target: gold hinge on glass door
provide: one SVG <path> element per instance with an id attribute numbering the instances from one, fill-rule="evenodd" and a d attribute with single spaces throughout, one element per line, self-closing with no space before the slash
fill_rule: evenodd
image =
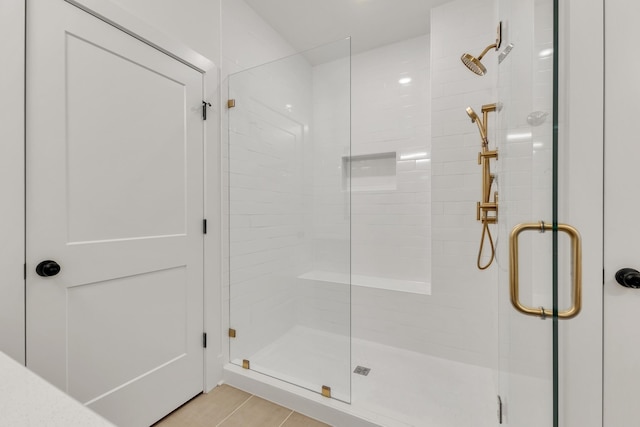
<path id="1" fill-rule="evenodd" d="M 518 237 L 521 232 L 525 231 L 536 230 L 543 233 L 551 228 L 542 221 L 538 223 L 524 223 L 516 225 L 511 231 L 509 245 L 510 251 L 510 286 L 511 302 L 516 310 L 526 315 L 537 316 L 543 318 L 553 315 L 553 310 L 542 308 L 529 307 L 522 304 L 519 299 L 518 255 Z M 572 226 L 565 224 L 557 224 L 557 230 L 569 234 L 571 239 L 572 255 L 573 280 L 572 293 L 573 304 L 569 309 L 557 312 L 558 318 L 567 319 L 575 317 L 580 311 L 581 307 L 582 269 L 581 240 L 579 232 Z"/>
<path id="2" fill-rule="evenodd" d="M 322 396 L 329 398 L 331 398 L 331 387 L 323 385 L 321 391 Z"/>

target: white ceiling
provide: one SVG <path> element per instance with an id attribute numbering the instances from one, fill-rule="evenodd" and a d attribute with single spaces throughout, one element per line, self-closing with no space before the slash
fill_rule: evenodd
<path id="1" fill-rule="evenodd" d="M 430 29 L 430 11 L 432 7 L 445 3 L 451 0 L 245 0 L 255 11 L 288 41 L 298 52 L 349 36 L 352 37 L 352 53 L 357 53 L 381 46 L 428 33 Z"/>

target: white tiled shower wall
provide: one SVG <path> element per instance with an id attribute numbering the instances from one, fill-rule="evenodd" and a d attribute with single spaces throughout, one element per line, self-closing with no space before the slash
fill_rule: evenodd
<path id="1" fill-rule="evenodd" d="M 310 180 L 305 172 L 309 148 L 311 144 L 308 128 L 311 102 L 311 67 L 301 56 L 294 56 L 243 72 L 229 77 L 230 95 L 236 102 L 236 106 L 229 114 L 230 223 L 230 250 L 231 320 L 239 335 L 232 342 L 232 357 L 247 358 L 292 328 L 296 323 L 298 276 L 309 270 L 311 261 L 311 244 L 305 233 L 309 226 L 310 194 Z"/>
<path id="2" fill-rule="evenodd" d="M 491 290 L 495 283 L 495 264 L 490 270 L 480 271 L 476 265 L 481 233 L 480 223 L 476 219 L 476 202 L 480 200 L 481 182 L 481 169 L 476 157 L 481 149 L 481 140 L 476 124 L 472 123 L 464 109 L 469 106 L 481 115 L 481 105 L 496 102 L 497 67 L 495 67 L 495 52 L 490 52 L 483 62 L 488 70 L 486 76 L 477 76 L 465 68 L 460 61 L 461 54 L 466 52 L 476 55 L 495 39 L 496 17 L 495 6 L 492 0 L 473 1 L 469 0 L 457 0 L 434 9 L 431 16 L 432 30 L 432 98 L 433 182 L 432 197 L 434 266 L 433 271 L 434 295 L 438 294 L 473 300 L 476 309 L 484 310 L 492 304 Z M 488 122 L 490 147 L 495 146 L 496 114 L 490 113 Z M 495 170 L 495 161 L 491 168 Z M 487 317 L 480 316 L 477 320 Z"/>
<path id="3" fill-rule="evenodd" d="M 223 129 L 229 128 L 229 135 L 223 135 L 224 172 L 223 177 L 224 198 L 228 200 L 224 219 L 231 232 L 222 237 L 227 242 L 225 282 L 231 285 L 225 289 L 226 311 L 230 305 L 230 326 L 237 330 L 237 338 L 231 341 L 231 359 L 249 357 L 297 325 L 345 335 L 349 332 L 349 288 L 343 280 L 334 283 L 300 277 L 314 270 L 342 273 L 349 277 L 349 223 L 348 194 L 341 189 L 340 159 L 349 153 L 349 61 L 333 61 L 334 67 L 318 72 L 307 55 L 294 55 L 291 48 L 242 1 L 223 1 L 223 73 Z M 235 109 L 225 110 L 227 89 L 231 98 L 237 98 Z M 331 94 L 329 103 L 314 100 L 313 93 Z M 348 57 L 348 41 L 338 43 L 337 51 Z M 332 53 L 335 48 L 329 47 L 322 53 Z M 230 71 L 243 71 L 229 77 Z M 226 178 L 230 169 L 230 183 Z"/>
<path id="4" fill-rule="evenodd" d="M 431 190 L 430 100 L 429 35 L 396 43 L 352 56 L 352 154 L 354 158 L 389 153 L 393 168 L 389 171 L 388 188 L 381 189 L 375 186 L 358 185 L 355 176 L 358 171 L 364 180 L 367 172 L 375 170 L 376 165 L 359 167 L 354 163 L 352 173 L 354 177 L 351 196 L 352 206 L 352 274 L 425 283 L 430 282 L 431 248 L 430 244 L 431 226 L 430 194 Z"/>
<path id="5" fill-rule="evenodd" d="M 354 286 L 352 290 L 353 336 L 455 360 L 489 366 L 495 359 L 496 273 L 491 270 L 481 272 L 475 267 L 481 229 L 475 218 L 475 203 L 480 197 L 480 169 L 475 160 L 480 147 L 477 130 L 465 114 L 465 106 L 473 106 L 478 112 L 481 105 L 495 101 L 495 69 L 482 79 L 463 68 L 459 58 L 463 52 L 478 53 L 494 38 L 496 21 L 493 1 L 458 0 L 433 9 L 432 34 L 353 56 L 353 155 L 396 152 L 396 191 L 368 190 L 353 193 L 353 274 L 432 282 L 432 296 Z M 289 47 L 263 24 L 244 3 L 223 1 L 223 88 L 228 72 L 290 54 Z M 332 292 L 339 301 L 344 301 L 340 290 L 333 292 L 319 283 L 301 298 L 324 294 L 311 310 L 298 310 L 299 321 L 313 327 L 344 308 L 329 296 Z M 342 186 L 342 159 L 335 158 L 327 165 L 336 171 L 331 187 Z M 339 192 L 332 213 L 337 221 L 344 219 L 344 192 Z M 315 90 L 314 108 L 330 104 L 318 97 L 322 91 Z M 278 48 L 265 55 L 266 40 L 271 37 Z M 404 86 L 397 81 L 411 71 L 411 84 Z M 327 260 L 317 255 L 323 244 L 315 244 L 315 261 Z M 433 270 L 429 281 L 429 254 L 433 250 Z M 328 70 L 316 65 L 312 72 L 317 76 Z M 322 153 L 317 152 L 314 161 L 322 165 Z M 429 195 L 433 204 L 430 226 Z M 304 230 L 312 235 L 322 228 Z M 429 147 L 430 119 L 433 138 Z M 433 234 L 432 243 L 427 239 L 431 228 Z M 256 49 L 250 40 L 260 40 Z M 332 267 L 315 263 L 314 268 Z"/>
<path id="6" fill-rule="evenodd" d="M 495 268 L 480 272 L 475 265 L 482 227 L 475 219 L 475 205 L 480 196 L 480 169 L 476 160 L 480 145 L 478 132 L 465 113 L 465 108 L 470 105 L 478 112 L 482 104 L 495 102 L 496 69 L 490 66 L 488 75 L 481 78 L 468 71 L 460 62 L 460 54 L 468 51 L 476 55 L 494 39 L 496 20 L 493 1 L 457 0 L 433 9 L 431 15 L 430 57 L 431 81 L 431 222 L 432 240 L 431 295 L 419 295 L 353 287 L 353 326 L 354 336 L 457 361 L 487 366 L 495 365 L 497 346 L 496 317 L 497 310 L 496 297 L 497 293 Z"/>
<path id="7" fill-rule="evenodd" d="M 251 328 L 243 326 L 259 320 L 248 312 L 249 306 L 236 305 L 230 320 L 229 255 L 229 213 L 228 148 L 229 136 L 226 131 L 229 125 L 226 103 L 228 96 L 228 80 L 230 74 L 266 63 L 295 53 L 293 48 L 243 1 L 231 0 L 221 0 L 221 97 L 220 102 L 221 116 L 221 152 L 223 160 L 222 176 L 223 218 L 222 236 L 223 246 L 223 322 L 224 330 L 229 326 L 239 329 L 239 337 L 245 336 L 246 340 L 236 341 L 236 356 L 255 351 L 264 343 L 275 338 L 286 329 L 285 325 L 293 323 L 293 309 L 288 291 L 290 283 L 282 283 L 282 289 L 274 295 L 270 295 L 270 289 L 256 287 L 257 292 L 253 293 L 254 302 L 259 302 L 262 298 L 262 319 L 268 311 L 270 306 L 279 308 L 266 326 L 267 334 L 264 340 L 255 335 L 261 331 L 260 327 L 246 337 Z M 253 232 L 248 226 L 234 231 L 235 239 L 243 239 L 248 246 L 252 240 L 256 242 L 254 260 L 268 249 L 264 247 L 260 248 L 257 239 L 266 245 L 270 236 Z M 234 274 L 240 282 L 243 277 L 238 274 L 250 275 L 252 268 L 248 266 L 247 270 Z M 248 281 L 246 287 L 251 287 L 255 280 L 255 274 L 251 283 L 251 275 L 244 278 Z M 275 268 L 273 259 L 270 263 L 263 263 L 262 268 Z M 228 354 L 228 339 L 223 338 L 223 350 Z M 234 290 L 234 295 L 241 296 L 242 285 Z M 258 271 L 260 262 L 256 259 L 256 266 L 253 270 Z M 235 246 L 240 250 L 242 242 L 238 241 Z M 311 70 L 303 70 L 303 75 L 308 75 Z M 239 193 L 249 196 L 249 190 Z M 245 293 L 245 301 L 252 297 Z M 249 218 L 245 215 L 245 226 Z M 285 233 L 285 226 L 280 230 Z"/>

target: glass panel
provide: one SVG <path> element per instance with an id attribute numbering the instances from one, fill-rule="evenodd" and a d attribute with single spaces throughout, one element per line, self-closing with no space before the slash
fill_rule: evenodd
<path id="1" fill-rule="evenodd" d="M 350 402 L 351 291 L 350 281 L 350 40 L 346 39 L 229 76 L 229 99 L 235 99 L 235 106 L 229 110 L 229 181 L 230 327 L 236 330 L 236 338 L 230 338 L 230 361 L 240 365 L 248 359 L 250 369 L 321 393 L 324 385 L 331 389 L 331 397 Z"/>
<path id="2" fill-rule="evenodd" d="M 501 108 L 497 117 L 499 130 L 498 145 L 499 152 L 498 173 L 500 208 L 498 249 L 500 300 L 500 392 L 504 407 L 504 424 L 518 427 L 541 426 L 557 426 L 557 308 L 565 309 L 572 303 L 564 286 L 569 290 L 570 279 L 563 280 L 563 291 L 559 303 L 556 297 L 557 279 L 557 253 L 570 254 L 563 237 L 558 238 L 563 244 L 558 250 L 557 233 L 551 229 L 556 224 L 555 139 L 554 132 L 557 128 L 554 72 L 555 68 L 554 21 L 555 6 L 553 0 L 499 0 L 500 19 L 503 23 L 503 43 L 501 47 L 498 86 Z M 509 234 L 516 225 L 523 223 L 537 223 L 543 220 L 547 225 L 547 231 L 543 233 L 534 230 L 521 233 L 518 240 L 519 299 L 522 304 L 535 308 L 543 308 L 553 313 L 544 320 L 517 312 L 511 303 L 509 253 Z"/>

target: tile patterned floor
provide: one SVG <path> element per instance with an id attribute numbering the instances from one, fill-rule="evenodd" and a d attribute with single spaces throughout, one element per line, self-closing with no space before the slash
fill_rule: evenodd
<path id="1" fill-rule="evenodd" d="M 195 398 L 155 424 L 154 427 L 330 427 L 329 425 L 312 419 L 286 408 L 240 390 L 225 384 L 217 387 L 207 394 L 203 394 Z"/>

